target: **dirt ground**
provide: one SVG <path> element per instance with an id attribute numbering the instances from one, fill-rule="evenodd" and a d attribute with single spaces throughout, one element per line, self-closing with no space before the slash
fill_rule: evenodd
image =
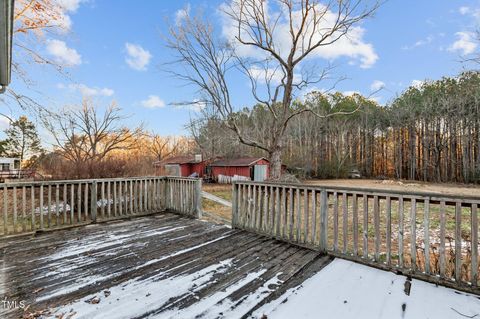
<path id="1" fill-rule="evenodd" d="M 480 196 L 480 185 L 452 184 L 443 184 L 427 183 L 415 181 L 376 180 L 360 179 L 330 179 L 328 180 L 308 180 L 303 183 L 307 184 L 333 186 L 342 186 L 364 188 L 369 188 L 385 190 L 414 191 L 418 191 L 435 193 L 453 195 Z"/>

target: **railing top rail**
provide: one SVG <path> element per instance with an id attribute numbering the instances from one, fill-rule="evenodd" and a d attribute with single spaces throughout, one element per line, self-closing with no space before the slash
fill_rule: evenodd
<path id="1" fill-rule="evenodd" d="M 235 181 L 232 183 L 239 185 L 273 186 L 274 187 L 284 187 L 313 190 L 324 190 L 328 192 L 343 192 L 360 194 L 371 195 L 397 197 L 401 197 L 426 199 L 442 201 L 471 201 L 476 203 L 480 203 L 480 197 L 478 196 L 458 195 L 437 193 L 433 192 L 417 191 L 388 190 L 371 188 L 355 187 L 345 187 L 317 184 L 319 185 L 292 183 L 260 182 L 246 181 Z"/>
<path id="2" fill-rule="evenodd" d="M 139 177 L 133 177 L 111 178 L 83 179 L 63 180 L 34 181 L 14 182 L 0 183 L 0 187 L 5 187 L 9 188 L 13 187 L 34 186 L 47 185 L 68 184 L 72 184 L 100 182 L 105 182 L 124 181 L 128 181 L 150 179 L 156 179 L 160 180 L 165 179 L 170 179 L 190 181 L 197 181 L 199 178 L 180 177 L 174 176 L 143 176 Z"/>
<path id="3" fill-rule="evenodd" d="M 87 179 L 83 179 L 61 180 L 34 181 L 14 182 L 0 183 L 0 187 L 9 187 L 34 186 L 47 185 L 68 184 L 91 183 L 95 182 L 118 181 L 142 180 L 145 179 L 165 179 L 165 176 L 146 176 L 142 177 L 137 177 L 115 178 L 109 178 Z"/>

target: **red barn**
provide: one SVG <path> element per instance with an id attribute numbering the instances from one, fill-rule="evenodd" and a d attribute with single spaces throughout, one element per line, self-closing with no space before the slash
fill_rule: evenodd
<path id="1" fill-rule="evenodd" d="M 153 164 L 156 169 L 156 175 L 163 176 L 161 175 L 176 176 L 187 177 L 195 174 L 199 177 L 203 177 L 206 171 L 207 161 L 202 160 L 202 155 L 196 155 L 194 156 L 179 156 L 171 157 L 161 161 L 154 162 Z"/>
<path id="2" fill-rule="evenodd" d="M 211 169 L 211 173 L 214 179 L 218 181 L 219 175 L 233 177 L 234 175 L 241 176 L 248 178 L 255 181 L 263 181 L 268 178 L 270 169 L 270 162 L 266 159 L 262 157 L 240 157 L 242 158 L 227 159 L 223 159 L 217 160 L 210 164 Z"/>

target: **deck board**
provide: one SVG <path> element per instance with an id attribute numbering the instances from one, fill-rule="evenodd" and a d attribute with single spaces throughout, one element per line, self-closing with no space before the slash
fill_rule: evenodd
<path id="1" fill-rule="evenodd" d="M 320 255 L 316 252 L 255 234 L 167 213 L 129 220 L 104 223 L 39 234 L 34 237 L 19 237 L 0 241 L 0 248 L 3 253 L 0 257 L 0 295 L 10 300 L 24 300 L 29 307 L 27 312 L 43 312 L 46 317 L 63 314 L 72 318 L 183 318 L 195 316 L 203 318 L 240 317 L 249 315 L 263 303 L 301 282 L 330 262 L 331 258 Z M 0 308 L 0 318 L 17 318 L 23 314 L 22 309 L 6 310 Z M 99 303 L 85 302 L 95 297 L 99 298 Z"/>

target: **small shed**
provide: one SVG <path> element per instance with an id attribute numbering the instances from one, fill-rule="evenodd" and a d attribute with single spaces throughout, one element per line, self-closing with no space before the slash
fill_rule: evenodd
<path id="1" fill-rule="evenodd" d="M 263 181 L 267 179 L 269 175 L 270 169 L 270 162 L 266 158 L 260 157 L 240 157 L 242 158 L 226 159 L 221 159 L 217 160 L 210 164 L 211 169 L 211 173 L 214 179 L 218 181 L 219 174 L 220 175 L 232 177 L 236 175 L 237 176 L 242 176 L 254 181 Z"/>
<path id="2" fill-rule="evenodd" d="M 176 156 L 172 157 L 159 161 L 153 163 L 156 171 L 156 175 L 162 176 L 160 175 L 177 176 L 186 177 L 190 176 L 194 174 L 198 177 L 203 177 L 206 172 L 207 161 L 202 160 L 202 155 L 187 155 L 185 156 Z"/>

